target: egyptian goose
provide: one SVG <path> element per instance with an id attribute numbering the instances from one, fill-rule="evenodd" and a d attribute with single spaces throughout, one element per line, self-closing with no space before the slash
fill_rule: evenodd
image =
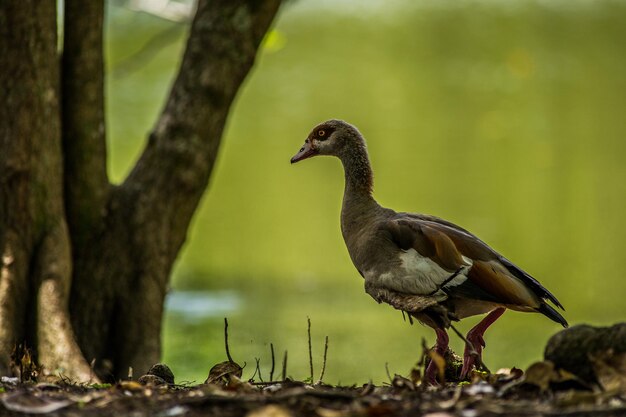
<path id="1" fill-rule="evenodd" d="M 318 155 L 336 156 L 342 161 L 345 174 L 345 187 L 341 215 L 341 228 L 343 237 L 353 264 L 364 279 L 366 292 L 379 302 L 385 302 L 406 313 L 434 329 L 436 333 L 435 350 L 442 355 L 447 351 L 449 339 L 446 330 L 455 321 L 470 316 L 487 313 L 489 314 L 467 333 L 461 378 L 465 379 L 474 365 L 482 363 L 481 358 L 482 349 L 485 345 L 483 334 L 507 309 L 528 312 L 539 312 L 567 328 L 567 322 L 547 301 L 562 309 L 561 302 L 535 279 L 466 230 L 447 221 L 430 215 L 397 212 L 379 205 L 372 196 L 373 176 L 364 138 L 355 127 L 341 120 L 329 120 L 315 127 L 305 141 L 304 145 L 291 160 L 291 164 Z M 432 360 L 425 373 L 426 380 L 436 384 L 437 367 Z"/>

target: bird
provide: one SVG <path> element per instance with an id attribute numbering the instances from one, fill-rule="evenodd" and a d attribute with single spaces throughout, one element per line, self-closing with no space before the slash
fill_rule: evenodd
<path id="1" fill-rule="evenodd" d="M 373 196 L 373 174 L 365 139 L 356 127 L 342 120 L 332 119 L 319 124 L 312 129 L 301 148 L 291 159 L 292 164 L 317 156 L 334 156 L 340 160 L 344 169 L 345 185 L 340 218 L 342 235 L 352 262 L 364 280 L 365 291 L 379 303 L 386 303 L 433 329 L 436 335 L 434 351 L 443 356 L 448 351 L 449 339 L 447 331 L 454 321 L 486 313 L 485 317 L 467 333 L 460 379 L 466 379 L 472 369 L 482 363 L 482 351 L 485 346 L 484 333 L 507 309 L 524 312 L 538 312 L 567 328 L 568 322 L 550 303 L 564 311 L 563 307 L 556 297 L 538 281 L 467 230 L 443 219 L 430 215 L 395 211 L 380 205 Z M 436 386 L 438 371 L 435 361 L 431 361 L 423 374 L 427 382 Z"/>

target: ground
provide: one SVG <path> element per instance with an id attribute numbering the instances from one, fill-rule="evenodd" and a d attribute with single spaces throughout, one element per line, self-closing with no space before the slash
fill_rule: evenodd
<path id="1" fill-rule="evenodd" d="M 225 346 L 228 360 L 214 365 L 204 383 L 193 386 L 176 384 L 174 375 L 166 364 L 157 364 L 137 380 L 127 380 L 112 384 L 77 384 L 63 377 L 42 374 L 42 367 L 34 363 L 27 349 L 14 354 L 14 366 L 20 377 L 2 377 L 0 381 L 0 417 L 45 414 L 56 416 L 153 416 L 166 417 L 183 416 L 314 417 L 375 416 L 481 417 L 486 416 L 626 416 L 626 323 L 619 323 L 609 327 L 575 326 L 557 333 L 548 342 L 544 360 L 533 363 L 525 370 L 514 368 L 493 372 L 473 370 L 468 381 L 458 381 L 461 359 L 449 350 L 444 357 L 424 345 L 420 365 L 410 371 L 408 376 L 389 375 L 389 382 L 380 386 L 330 386 L 321 382 L 313 383 L 312 369 L 309 381 L 295 381 L 287 377 L 286 362 L 282 366 L 282 377 L 277 381 L 254 380 L 242 381 L 242 367 L 231 358 L 228 343 L 228 324 L 225 319 Z M 422 380 L 423 372 L 430 360 L 438 367 L 438 381 L 433 385 Z"/>
<path id="2" fill-rule="evenodd" d="M 11 416 L 47 413 L 56 416 L 102 416 L 106 415 L 127 416 L 239 416 L 262 417 L 312 416 L 321 417 L 364 416 L 427 416 L 434 417 L 461 416 L 465 417 L 546 415 L 551 416 L 626 416 L 626 396 L 623 390 L 607 390 L 588 385 L 569 374 L 555 372 L 549 362 L 539 362 L 524 372 L 516 369 L 503 371 L 497 374 L 475 373 L 472 383 L 449 383 L 436 387 L 428 386 L 397 375 L 391 378 L 391 382 L 382 386 L 334 387 L 320 383 L 316 384 L 288 380 L 275 382 L 242 381 L 233 374 L 223 373 L 214 376 L 212 383 L 193 386 L 182 386 L 166 383 L 158 377 L 144 377 L 139 381 L 123 381 L 113 385 L 79 385 L 63 379 L 53 383 L 21 383 L 6 377 L 2 379 L 0 399 L 0 416 Z"/>

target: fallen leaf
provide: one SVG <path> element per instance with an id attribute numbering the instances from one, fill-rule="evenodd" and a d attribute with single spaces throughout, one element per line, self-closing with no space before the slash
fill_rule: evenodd
<path id="1" fill-rule="evenodd" d="M 207 384 L 229 385 L 231 381 L 231 376 L 235 376 L 239 379 L 242 375 L 243 369 L 241 366 L 234 362 L 230 361 L 226 361 L 217 364 L 212 367 L 207 378 L 204 383 Z"/>
<path id="2" fill-rule="evenodd" d="M 480 395 L 491 394 L 495 392 L 493 386 L 485 382 L 479 382 L 471 385 L 466 388 L 464 392 L 472 396 Z"/>
<path id="3" fill-rule="evenodd" d="M 446 381 L 444 380 L 445 374 L 445 365 L 446 365 L 444 357 L 434 350 L 429 350 L 428 354 L 430 358 L 432 362 L 433 361 L 437 367 L 439 379 L 442 383 Z"/>
<path id="4" fill-rule="evenodd" d="M 421 373 L 419 369 L 417 367 L 413 367 L 410 372 L 409 378 L 414 384 L 418 384 L 421 380 Z"/>
<path id="5" fill-rule="evenodd" d="M 594 372 L 599 383 L 605 391 L 622 393 L 626 393 L 626 352 L 616 353 L 611 348 L 607 351 L 590 355 L 590 360 L 592 364 Z"/>
<path id="6" fill-rule="evenodd" d="M 597 393 L 586 391 L 569 390 L 559 394 L 554 401 L 562 407 L 567 407 L 580 406 L 584 404 L 596 404 L 598 400 L 598 396 Z"/>
<path id="7" fill-rule="evenodd" d="M 152 386 L 159 386 L 163 385 L 166 386 L 167 382 L 162 378 L 158 376 L 149 374 L 148 374 L 141 376 L 138 380 L 139 383 L 143 385 Z"/>
<path id="8" fill-rule="evenodd" d="M 73 401 L 65 399 L 61 400 L 44 396 L 39 396 L 28 393 L 20 392 L 15 394 L 3 396 L 0 399 L 5 408 L 11 411 L 34 414 L 43 414 L 53 412 L 73 404 Z"/>
<path id="9" fill-rule="evenodd" d="M 321 417 L 341 417 L 346 416 L 351 414 L 352 413 L 348 410 L 339 410 L 320 407 L 315 410 L 315 412 Z"/>
<path id="10" fill-rule="evenodd" d="M 130 391 L 141 391 L 145 388 L 143 385 L 136 381 L 120 381 L 116 386 L 118 389 Z"/>
<path id="11" fill-rule="evenodd" d="M 527 369 L 525 373 L 523 378 L 523 382 L 529 384 L 536 386 L 542 391 L 546 391 L 549 387 L 550 382 L 554 377 L 554 364 L 549 361 L 544 361 L 540 362 L 536 362 L 530 365 Z"/>
<path id="12" fill-rule="evenodd" d="M 409 379 L 408 379 L 397 374 L 395 374 L 393 379 L 392 381 L 392 385 L 394 388 L 403 389 L 407 389 L 413 392 L 416 388 L 415 384 Z"/>
<path id="13" fill-rule="evenodd" d="M 265 406 L 252 411 L 247 414 L 246 417 L 292 417 L 291 412 L 287 409 L 283 407 L 278 405 L 272 404 Z"/>

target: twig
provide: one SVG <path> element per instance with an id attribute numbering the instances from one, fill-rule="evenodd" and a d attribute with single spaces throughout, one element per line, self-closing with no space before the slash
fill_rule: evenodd
<path id="1" fill-rule="evenodd" d="M 267 381 L 259 382 L 253 381 L 249 382 L 251 385 L 256 386 L 266 386 L 278 384 L 283 384 L 289 382 L 293 382 L 289 380 L 280 380 L 276 381 L 270 380 L 272 381 Z"/>
<path id="2" fill-rule="evenodd" d="M 228 341 L 228 323 L 227 318 L 224 318 L 224 337 L 226 354 L 229 361 L 230 362 L 234 362 L 234 361 L 230 353 Z"/>
<path id="3" fill-rule="evenodd" d="M 328 342 L 329 339 L 328 336 L 325 336 L 325 342 L 323 358 L 323 363 L 322 368 L 319 379 L 319 382 L 322 382 L 324 376 L 326 365 L 327 360 Z"/>
<path id="4" fill-rule="evenodd" d="M 470 355 L 474 356 L 477 360 L 479 365 L 482 370 L 488 372 L 486 373 L 491 373 L 488 367 L 483 362 L 481 357 L 478 353 L 473 344 L 469 342 L 465 336 L 461 333 L 451 324 L 450 323 L 450 327 L 457 335 L 457 336 L 461 338 L 471 349 Z"/>
<path id="5" fill-rule="evenodd" d="M 438 406 L 445 410 L 450 410 L 454 408 L 457 404 L 462 396 L 463 390 L 462 386 L 457 386 L 451 399 L 445 401 L 439 402 Z"/>
<path id="6" fill-rule="evenodd" d="M 422 368 L 424 368 L 424 372 L 425 372 L 426 364 L 426 359 L 428 356 L 429 349 L 427 345 L 426 338 L 422 337 L 421 341 L 422 347 L 422 354 L 420 359 L 420 363 L 419 363 Z"/>
<path id="7" fill-rule="evenodd" d="M 312 355 L 312 350 L 311 329 L 311 321 L 309 317 L 307 317 L 308 327 L 308 350 L 309 354 L 310 376 L 310 380 L 312 384 L 314 380 L 313 360 Z"/>
<path id="8" fill-rule="evenodd" d="M 359 396 L 364 397 L 369 395 L 373 393 L 375 389 L 375 387 L 371 379 L 370 379 L 366 385 L 364 386 L 359 395 Z"/>
<path id="9" fill-rule="evenodd" d="M 385 366 L 386 373 L 390 382 L 390 384 L 393 384 L 393 380 L 390 374 L 389 367 L 388 368 L 388 364 L 386 361 Z"/>
<path id="10" fill-rule="evenodd" d="M 275 368 L 275 357 L 274 348 L 272 343 L 270 343 L 271 357 L 271 367 L 269 380 L 272 381 Z"/>
<path id="11" fill-rule="evenodd" d="M 95 370 L 94 372 L 96 362 L 96 358 L 94 357 L 90 363 L 90 382 L 97 378 L 96 377 Z"/>
<path id="12" fill-rule="evenodd" d="M 255 377 L 259 371 L 258 362 L 258 361 L 255 357 L 255 360 L 257 360 L 257 365 L 253 374 L 249 379 L 249 382 L 252 383 L 253 383 Z"/>
<path id="13" fill-rule="evenodd" d="M 283 358 L 282 369 L 282 380 L 286 380 L 287 376 L 287 366 L 288 356 L 288 352 L 289 351 L 285 350 Z"/>
<path id="14" fill-rule="evenodd" d="M 262 382 L 263 382 L 263 379 L 261 374 L 260 365 L 260 358 L 255 358 L 256 364 L 255 375 L 258 373 L 259 380 Z"/>

